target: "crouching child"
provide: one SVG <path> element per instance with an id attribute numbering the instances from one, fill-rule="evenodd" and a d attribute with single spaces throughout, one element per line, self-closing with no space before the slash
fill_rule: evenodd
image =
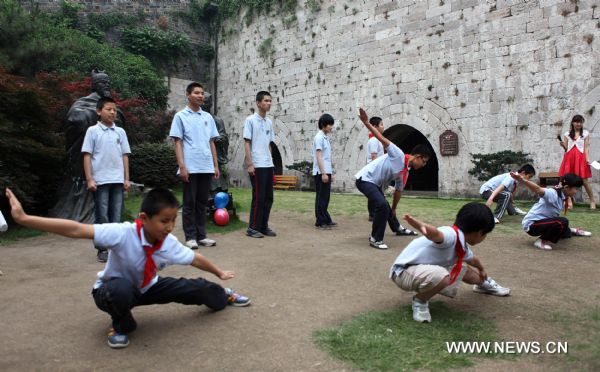
<path id="1" fill-rule="evenodd" d="M 495 227 L 494 216 L 490 209 L 482 204 L 473 202 L 465 205 L 459 210 L 453 226 L 444 226 L 438 228 L 420 221 L 409 215 L 404 215 L 404 220 L 424 235 L 412 241 L 400 254 L 396 259 L 390 270 L 390 276 L 396 285 L 405 291 L 416 292 L 412 299 L 413 319 L 418 322 L 431 322 L 431 316 L 429 311 L 428 300 L 438 293 L 454 298 L 461 281 L 473 285 L 474 292 L 499 296 L 508 296 L 511 289 L 501 287 L 493 279 L 489 278 L 482 263 L 473 253 L 469 246 L 480 244 Z"/>
<path id="2" fill-rule="evenodd" d="M 50 232 L 71 238 L 89 239 L 99 246 L 108 248 L 108 259 L 104 270 L 99 272 L 92 290 L 92 295 L 97 307 L 111 316 L 113 325 L 108 334 L 108 345 L 113 348 L 127 347 L 129 343 L 128 335 L 136 329 L 137 325 L 131 310 L 137 306 L 175 302 L 187 305 L 205 305 L 214 310 L 222 310 L 227 304 L 235 306 L 246 306 L 250 304 L 250 299 L 202 278 L 191 279 L 181 278 L 159 277 L 156 272 L 172 264 L 190 265 L 213 274 L 222 280 L 234 278 L 234 272 L 221 270 L 202 255 L 181 244 L 175 236 L 171 234 L 178 214 L 179 202 L 169 190 L 157 188 L 149 192 L 143 200 L 139 217 L 134 223 L 82 224 L 71 220 L 30 216 L 25 213 L 19 201 L 10 189 L 6 189 L 6 196 L 10 202 L 12 218 L 18 223 L 29 228 Z"/>

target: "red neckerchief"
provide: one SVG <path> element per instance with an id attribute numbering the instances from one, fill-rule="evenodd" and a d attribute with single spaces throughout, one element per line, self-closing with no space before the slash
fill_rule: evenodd
<path id="1" fill-rule="evenodd" d="M 409 167 L 409 161 L 410 155 L 405 154 L 404 165 L 405 165 L 403 171 L 402 169 L 401 173 L 403 177 L 403 185 L 406 186 L 406 184 L 410 168 Z"/>
<path id="2" fill-rule="evenodd" d="M 465 251 L 462 247 L 460 240 L 457 225 L 452 226 L 457 235 L 455 247 L 455 251 L 457 256 L 457 260 L 450 273 L 450 284 L 454 283 L 458 277 L 462 269 L 462 265 L 463 259 L 465 255 Z"/>
<path id="3" fill-rule="evenodd" d="M 374 134 L 370 132 L 369 133 L 368 135 L 369 139 L 375 136 L 374 135 Z"/>
<path id="4" fill-rule="evenodd" d="M 146 260 L 144 268 L 144 277 L 140 288 L 146 287 L 154 277 L 157 271 L 156 269 L 156 265 L 152 257 L 153 253 L 161 248 L 163 241 L 158 239 L 152 246 L 146 245 L 142 245 L 146 256 Z M 135 221 L 137 233 L 141 244 L 143 244 L 141 234 L 142 222 L 140 219 L 136 219 Z"/>

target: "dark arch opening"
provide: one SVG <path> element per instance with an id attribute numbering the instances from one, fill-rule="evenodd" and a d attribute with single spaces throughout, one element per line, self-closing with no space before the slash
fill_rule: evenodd
<path id="1" fill-rule="evenodd" d="M 411 170 L 404 190 L 421 191 L 438 191 L 438 176 L 439 166 L 435 151 L 425 136 L 419 131 L 409 125 L 401 124 L 392 126 L 384 131 L 384 136 L 400 148 L 404 153 L 409 154 L 416 145 L 421 144 L 426 145 L 432 154 L 431 158 L 425 167 L 419 170 Z"/>
<path id="2" fill-rule="evenodd" d="M 274 174 L 277 175 L 282 175 L 283 173 L 283 168 L 281 155 L 275 143 L 271 142 L 270 144 L 271 148 L 271 152 L 274 165 Z"/>

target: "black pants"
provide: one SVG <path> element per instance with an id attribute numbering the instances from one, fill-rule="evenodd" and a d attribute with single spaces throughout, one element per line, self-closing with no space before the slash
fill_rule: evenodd
<path id="1" fill-rule="evenodd" d="M 252 197 L 249 220 L 249 228 L 262 232 L 267 231 L 270 212 L 273 202 L 273 167 L 267 168 L 255 168 L 255 176 L 250 175 L 250 178 L 252 186 Z"/>
<path id="2" fill-rule="evenodd" d="M 398 231 L 400 224 L 396 216 L 392 214 L 392 210 L 383 193 L 381 187 L 372 183 L 358 179 L 356 183 L 357 188 L 368 198 L 369 202 L 373 207 L 373 217 L 371 237 L 377 241 L 383 241 L 385 231 L 386 223 L 388 223 L 392 231 Z"/>
<path id="3" fill-rule="evenodd" d="M 530 226 L 527 232 L 530 236 L 538 236 L 543 240 L 547 240 L 556 243 L 560 239 L 571 238 L 571 231 L 568 219 L 564 217 L 556 217 L 554 218 L 549 218 L 536 221 Z"/>
<path id="4" fill-rule="evenodd" d="M 201 278 L 193 279 L 180 278 L 178 279 L 168 277 L 162 278 L 146 292 L 142 294 L 137 286 L 123 278 L 113 278 L 106 282 L 99 288 L 91 291 L 97 307 L 111 316 L 113 328 L 119 333 L 128 334 L 136 329 L 137 324 L 132 315 L 131 309 L 138 306 L 176 302 L 187 305 L 205 305 L 214 310 L 222 310 L 227 304 L 227 294 L 221 286 Z"/>
<path id="5" fill-rule="evenodd" d="M 506 211 L 510 215 L 515 215 L 516 213 L 514 206 L 511 199 L 512 195 L 509 191 L 503 190 L 495 197 L 493 201 L 496 202 L 496 207 L 494 211 L 494 215 L 497 219 L 501 219 L 505 212 Z M 481 197 L 486 200 L 492 195 L 492 191 L 488 190 L 481 194 Z"/>
<path id="6" fill-rule="evenodd" d="M 206 231 L 205 227 L 206 219 L 206 209 L 208 201 L 208 197 L 212 178 L 215 174 L 209 173 L 189 174 L 189 182 L 184 182 L 183 195 L 183 203 L 182 216 L 183 228 L 186 241 L 191 240 L 201 240 L 206 238 Z"/>
<path id="7" fill-rule="evenodd" d="M 322 175 L 317 173 L 314 177 L 316 191 L 315 206 L 315 213 L 316 221 L 315 226 L 321 226 L 330 224 L 332 221 L 331 217 L 328 212 L 328 207 L 330 199 L 331 185 L 331 174 L 328 174 L 329 178 L 329 182 L 325 183 L 322 180 Z"/>

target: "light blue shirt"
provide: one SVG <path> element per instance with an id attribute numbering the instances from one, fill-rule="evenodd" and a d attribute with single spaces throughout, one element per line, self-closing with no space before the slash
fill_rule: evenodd
<path id="1" fill-rule="evenodd" d="M 320 129 L 319 132 L 315 135 L 312 148 L 313 162 L 313 167 L 312 174 L 314 175 L 321 174 L 318 164 L 317 159 L 317 151 L 320 150 L 322 155 L 323 163 L 325 169 L 325 173 L 329 174 L 333 173 L 332 167 L 331 156 L 331 146 L 328 138 Z"/>
<path id="2" fill-rule="evenodd" d="M 395 144 L 391 143 L 388 147 L 386 154 L 374 160 L 362 168 L 354 177 L 357 179 L 361 178 L 364 181 L 373 183 L 381 187 L 388 184 L 391 180 L 395 180 L 395 188 L 398 190 L 402 190 L 403 184 L 403 177 L 401 173 L 405 166 L 405 154 Z"/>
<path id="3" fill-rule="evenodd" d="M 457 260 L 456 250 L 455 249 L 457 234 L 451 226 L 444 226 L 437 229 L 443 234 L 443 241 L 439 244 L 430 240 L 423 236 L 413 240 L 408 245 L 397 257 L 390 270 L 390 278 L 394 272 L 398 276 L 403 270 L 412 265 L 435 265 L 445 267 L 453 266 Z M 463 261 L 470 262 L 473 257 L 473 252 L 465 241 L 463 232 L 459 229 L 459 234 L 461 246 L 465 253 Z"/>
<path id="4" fill-rule="evenodd" d="M 558 217 L 563 209 L 565 198 L 561 190 L 560 194 L 555 188 L 546 188 L 543 196 L 539 198 L 538 202 L 531 208 L 522 221 L 522 225 L 525 231 L 529 231 L 530 226 L 535 222 L 544 219 Z"/>
<path id="5" fill-rule="evenodd" d="M 113 124 L 110 128 L 99 122 L 97 124 L 88 128 L 85 135 L 82 147 L 81 152 L 91 154 L 92 177 L 97 185 L 116 183 L 124 183 L 124 167 L 123 156 L 131 153 L 127 137 L 125 131 Z"/>
<path id="6" fill-rule="evenodd" d="M 255 168 L 268 168 L 274 166 L 270 150 L 270 143 L 275 140 L 272 121 L 267 118 L 263 118 L 256 113 L 246 118 L 243 131 L 243 138 L 251 141 L 250 147 L 251 151 L 252 162 Z"/>
<path id="7" fill-rule="evenodd" d="M 480 189 L 478 193 L 482 194 L 486 191 L 495 191 L 502 184 L 507 192 L 513 192 L 517 185 L 517 181 L 512 178 L 509 173 L 503 173 L 505 174 L 498 175 L 492 178 L 483 184 Z"/>
<path id="8" fill-rule="evenodd" d="M 375 137 L 371 137 L 373 138 L 370 138 L 367 144 L 367 163 L 369 163 L 372 161 L 371 156 L 374 153 L 376 153 L 378 158 L 383 155 L 384 155 L 384 149 L 382 143 Z"/>
<path id="9" fill-rule="evenodd" d="M 98 278 L 93 287 L 94 289 L 98 288 L 106 281 L 114 277 L 124 278 L 139 287 L 143 282 L 146 257 L 143 245 L 151 245 L 145 239 L 142 226 L 141 233 L 142 241 L 138 236 L 135 224 L 128 222 L 118 223 L 94 224 L 94 242 L 96 246 L 108 248 L 109 254 L 105 269 L 97 273 Z M 156 265 L 157 272 L 170 265 L 191 265 L 195 255 L 192 250 L 182 245 L 173 234 L 169 234 L 165 239 L 160 249 L 154 252 L 152 257 Z M 155 275 L 148 285 L 141 289 L 142 294 L 158 281 L 158 275 Z"/>
<path id="10" fill-rule="evenodd" d="M 210 141 L 219 136 L 213 117 L 208 113 L 201 110 L 194 112 L 191 108 L 187 107 L 174 116 L 170 131 L 169 136 L 175 138 L 182 140 L 184 162 L 185 166 L 190 174 L 207 173 L 214 173 L 215 169 L 210 145 Z"/>

